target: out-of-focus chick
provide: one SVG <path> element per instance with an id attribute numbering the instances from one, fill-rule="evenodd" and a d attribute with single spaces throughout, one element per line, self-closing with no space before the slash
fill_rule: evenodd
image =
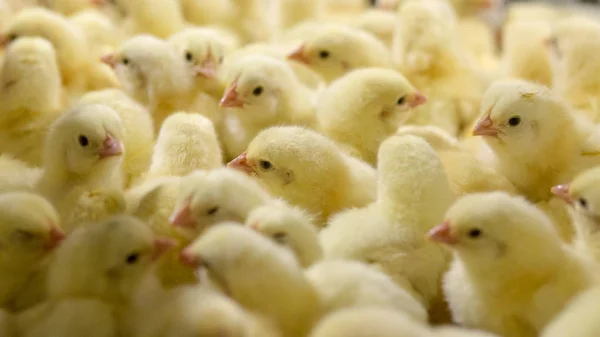
<path id="1" fill-rule="evenodd" d="M 356 307 L 344 309 L 330 314 L 324 317 L 313 329 L 309 336 L 312 337 L 423 337 L 430 336 L 427 327 L 418 322 L 401 312 L 387 308 Z"/>
<path id="2" fill-rule="evenodd" d="M 270 3 L 262 0 L 230 0 L 233 4 L 233 11 L 230 22 L 228 24 L 227 28 L 235 32 L 238 36 L 242 44 L 247 44 L 253 42 L 263 41 L 268 42 L 275 36 L 276 30 L 276 22 L 274 21 L 275 15 L 270 15 L 269 7 Z"/>
<path id="3" fill-rule="evenodd" d="M 541 20 L 550 23 L 556 22 L 562 16 L 569 15 L 568 11 L 563 8 L 559 9 L 551 4 L 540 2 L 515 2 L 513 3 L 509 3 L 506 14 L 505 23 L 506 24 L 518 21 L 530 21 Z"/>
<path id="4" fill-rule="evenodd" d="M 311 127 L 316 127 L 313 93 L 299 81 L 289 65 L 283 61 L 260 55 L 249 55 L 228 66 L 228 72 L 226 76 L 227 87 L 219 105 L 226 113 L 221 132 L 227 159 L 230 160 L 245 150 L 252 139 L 262 130 L 272 126 L 281 125 L 301 125 Z"/>
<path id="5" fill-rule="evenodd" d="M 226 26 L 233 19 L 234 9 L 232 0 L 210 1 L 186 0 L 180 0 L 181 8 L 183 14 L 186 20 L 197 26 L 218 26 L 216 25 Z"/>
<path id="6" fill-rule="evenodd" d="M 199 114 L 193 113 L 178 112 L 171 115 L 164 121 L 160 130 L 155 147 L 151 165 L 146 179 L 163 176 L 184 176 L 198 169 L 210 170 L 224 166 L 219 142 L 212 122 L 207 118 Z"/>
<path id="7" fill-rule="evenodd" d="M 497 71 L 499 61 L 497 53 L 497 46 L 496 35 L 489 23 L 485 21 L 480 17 L 475 16 L 473 17 L 460 18 L 457 24 L 457 29 L 460 36 L 460 41 L 480 65 L 483 70 L 489 73 L 495 74 Z"/>
<path id="8" fill-rule="evenodd" d="M 206 270 L 211 280 L 217 284 L 229 296 L 248 310 L 265 316 L 278 325 L 284 336 L 305 336 L 321 313 L 319 297 L 303 274 L 302 269 L 289 251 L 252 230 L 235 224 L 224 224 L 210 229 L 182 252 L 181 261 L 195 268 L 201 268 Z"/>
<path id="9" fill-rule="evenodd" d="M 0 192 L 17 191 L 30 191 L 34 189 L 37 182 L 43 173 L 43 169 L 39 168 L 30 168 L 27 164 L 8 155 L 0 155 Z"/>
<path id="10" fill-rule="evenodd" d="M 118 89 L 107 89 L 99 91 L 91 92 L 86 93 L 79 101 L 80 104 L 100 104 L 105 105 L 115 110 L 120 118 L 123 131 L 122 145 L 127 149 L 123 157 L 123 174 L 124 186 L 130 186 L 146 173 L 150 165 L 153 153 L 154 135 L 153 121 L 148 111 L 141 105 L 132 99 L 122 91 Z"/>
<path id="11" fill-rule="evenodd" d="M 92 50 L 93 57 L 98 58 L 117 47 L 123 38 L 122 33 L 109 17 L 98 11 L 94 10 L 86 10 L 77 13 L 68 19 L 81 30 L 85 35 L 89 46 Z M 85 0 L 88 4 L 90 0 Z"/>
<path id="12" fill-rule="evenodd" d="M 92 5 L 91 0 L 43 0 L 38 2 L 46 7 L 66 16 L 74 15 L 91 7 Z"/>
<path id="13" fill-rule="evenodd" d="M 552 86 L 552 79 L 553 75 L 547 48 L 547 41 L 551 35 L 551 28 L 550 24 L 542 21 L 516 21 L 505 26 L 503 36 L 503 67 L 502 72 L 504 76 L 511 78 L 516 78 L 538 83 L 549 87 Z"/>
<path id="14" fill-rule="evenodd" d="M 339 24 L 327 24 L 321 29 L 307 36 L 297 50 L 288 55 L 288 59 L 302 63 L 318 73 L 329 83 L 352 70 L 360 68 L 373 67 L 392 68 L 390 51 L 383 42 L 379 41 L 374 35 L 360 29 Z"/>
<path id="15" fill-rule="evenodd" d="M 431 337 L 500 337 L 496 335 L 489 332 L 453 326 L 439 326 L 441 327 L 434 328 L 432 332 Z"/>
<path id="16" fill-rule="evenodd" d="M 44 139 L 49 125 L 57 118 L 61 111 L 61 79 L 54 49 L 50 43 L 40 38 L 23 38 L 11 44 L 4 56 L 0 78 L 0 130 L 0 153 L 7 154 L 32 166 L 41 166 Z"/>
<path id="17" fill-rule="evenodd" d="M 560 314 L 556 316 L 552 322 L 546 326 L 540 336 L 543 337 L 557 337 L 566 336 L 589 337 L 597 336 L 600 329 L 600 322 L 597 318 L 598 308 L 598 302 L 600 299 L 600 287 L 595 287 L 587 291 L 583 292 L 574 299 L 567 305 L 563 309 Z"/>
<path id="18" fill-rule="evenodd" d="M 306 271 L 306 276 L 320 295 L 324 310 L 329 313 L 352 307 L 377 307 L 394 309 L 404 313 L 416 321 L 427 323 L 427 312 L 419 301 L 410 294 L 396 285 L 386 274 L 357 261 L 333 260 L 327 260 L 314 265 Z"/>
<path id="19" fill-rule="evenodd" d="M 250 212 L 256 208 L 265 204 L 270 200 L 270 196 L 254 181 L 242 173 L 226 168 L 209 171 L 196 171 L 181 179 L 179 196 L 175 205 L 175 210 L 170 219 L 172 224 L 185 230 L 193 238 L 199 235 L 210 226 L 226 221 L 232 221 L 244 223 Z"/>
<path id="20" fill-rule="evenodd" d="M 60 228 L 59 216 L 53 206 L 46 200 L 40 196 L 26 192 L 11 192 L 0 195 L 0 271 L 3 276 L 0 282 L 0 308 L 13 312 L 21 311 L 44 299 L 45 291 L 43 274 L 46 270 L 46 259 L 62 240 L 65 236 Z"/>
<path id="21" fill-rule="evenodd" d="M 445 222 L 432 229 L 428 234 L 430 239 L 448 246 L 454 251 L 455 259 L 445 278 L 444 289 L 455 322 L 466 327 L 479 328 L 505 336 L 537 336 L 541 330 L 564 306 L 573 296 L 591 286 L 593 279 L 589 268 L 565 247 L 546 216 L 522 197 L 512 197 L 502 191 L 484 194 L 473 194 L 462 197 L 448 211 Z"/>
<path id="22" fill-rule="evenodd" d="M 312 222 L 309 216 L 302 210 L 296 207 L 291 206 L 281 201 L 273 201 L 265 205 L 255 208 L 248 216 L 245 225 L 272 239 L 276 242 L 290 249 L 295 255 L 302 267 L 307 268 L 322 258 L 323 252 L 319 242 L 317 229 Z"/>
<path id="23" fill-rule="evenodd" d="M 357 17 L 349 18 L 348 23 L 349 24 L 357 28 L 373 34 L 375 36 L 389 48 L 391 49 L 393 45 L 393 37 L 396 20 L 396 16 L 394 12 L 375 9 L 371 9 L 364 12 Z"/>
<path id="24" fill-rule="evenodd" d="M 326 0 L 282 0 L 278 3 L 279 9 L 279 28 L 283 30 L 293 27 L 303 22 L 313 20 L 319 20 L 325 13 Z"/>
<path id="25" fill-rule="evenodd" d="M 417 91 L 411 83 L 399 73 L 391 69 L 366 68 L 354 71 L 333 82 L 320 96 L 317 106 L 317 119 L 319 123 L 320 130 L 331 139 L 349 148 L 351 153 L 357 153 L 359 157 L 372 165 L 376 165 L 379 146 L 385 139 L 392 135 L 407 116 L 408 111 L 425 103 L 427 99 Z"/>
<path id="26" fill-rule="evenodd" d="M 305 208 L 315 219 L 315 224 L 322 227 L 330 215 L 348 208 L 365 206 L 375 199 L 376 187 L 376 171 L 367 164 L 342 152 L 333 141 L 314 131 L 299 127 L 273 127 L 263 131 L 256 136 L 249 145 L 247 150 L 227 165 L 230 167 L 244 172 L 255 178 L 266 187 L 273 196 L 280 197 L 293 205 Z"/>

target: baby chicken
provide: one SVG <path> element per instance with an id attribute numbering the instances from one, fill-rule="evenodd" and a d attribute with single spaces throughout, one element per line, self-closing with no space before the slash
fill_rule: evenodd
<path id="1" fill-rule="evenodd" d="M 373 165 L 377 164 L 377 152 L 381 143 L 395 132 L 409 110 L 425 103 L 427 99 L 422 95 L 399 73 L 390 69 L 366 68 L 353 71 L 332 83 L 321 95 L 317 105 L 317 117 L 321 131 L 331 139 L 346 146 L 360 154 L 360 158 Z"/>
<path id="2" fill-rule="evenodd" d="M 0 271 L 3 276 L 0 281 L 0 308 L 14 312 L 23 310 L 44 299 L 45 291 L 43 278 L 46 268 L 46 259 L 62 240 L 65 236 L 59 226 L 59 217 L 53 206 L 46 200 L 40 196 L 26 192 L 11 192 L 0 195 Z"/>
<path id="3" fill-rule="evenodd" d="M 484 194 L 473 194 L 462 197 L 447 211 L 446 221 L 431 230 L 428 234 L 430 239 L 448 246 L 454 251 L 455 259 L 445 278 L 444 288 L 452 313 L 454 321 L 461 325 L 483 329 L 505 336 L 537 336 L 541 330 L 562 308 L 572 297 L 592 284 L 591 271 L 565 247 L 546 216 L 521 197 L 512 197 L 502 191 Z"/>
<path id="4" fill-rule="evenodd" d="M 287 56 L 287 58 L 304 64 L 321 75 L 327 82 L 331 82 L 354 69 L 372 67 L 392 68 L 390 52 L 386 45 L 371 34 L 362 30 L 343 25 L 333 24 L 327 24 L 323 28 L 307 37 L 297 49 Z"/>
<path id="5" fill-rule="evenodd" d="M 158 136 L 151 165 L 146 179 L 153 177 L 166 176 L 184 176 L 198 169 L 214 169 L 223 166 L 223 161 L 220 146 L 214 126 L 209 119 L 199 114 L 193 113 L 178 112 L 169 116 L 163 123 Z"/>
<path id="6" fill-rule="evenodd" d="M 252 42 L 265 41 L 269 41 L 275 36 L 276 22 L 272 19 L 277 16 L 270 15 L 268 8 L 269 3 L 262 0 L 230 0 L 232 3 L 232 16 L 226 27 L 237 34 L 242 44 L 247 44 Z"/>
<path id="7" fill-rule="evenodd" d="M 328 0 L 281 0 L 278 5 L 279 7 L 279 28 L 283 30 L 293 27 L 299 23 L 311 20 L 318 20 L 324 15 L 326 2 Z"/>
<path id="8" fill-rule="evenodd" d="M 272 239 L 276 242 L 290 249 L 295 255 L 302 267 L 306 268 L 313 264 L 322 258 L 323 252 L 319 242 L 317 230 L 311 220 L 304 211 L 280 201 L 274 201 L 265 205 L 255 208 L 247 217 L 245 222 L 247 226 Z"/>
<path id="9" fill-rule="evenodd" d="M 349 20 L 348 24 L 372 34 L 375 36 L 389 48 L 393 46 L 394 29 L 396 22 L 396 16 L 393 12 L 376 9 L 372 9 L 364 12 L 357 17 L 353 17 Z"/>
<path id="10" fill-rule="evenodd" d="M 0 153 L 9 155 L 32 166 L 41 166 L 44 139 L 49 125 L 57 118 L 61 111 L 61 79 L 54 49 L 50 43 L 40 38 L 22 38 L 12 43 L 5 53 L 0 76 L 0 128 Z"/>
<path id="11" fill-rule="evenodd" d="M 104 55 L 108 51 L 117 47 L 123 38 L 122 33 L 117 25 L 106 15 L 99 11 L 91 9 L 79 12 L 68 19 L 84 33 L 89 46 L 92 50 L 94 57 L 99 58 Z M 107 70 L 105 65 L 103 70 Z M 89 3 L 89 0 L 85 1 Z"/>
<path id="12" fill-rule="evenodd" d="M 234 19 L 233 14 L 235 14 L 233 1 L 230 0 L 214 1 L 182 0 L 180 0 L 181 10 L 184 17 L 187 21 L 197 26 L 216 26 L 218 25 L 225 26 Z"/>
<path id="13" fill-rule="evenodd" d="M 216 283 L 230 297 L 247 309 L 265 316 L 274 321 L 282 331 L 284 336 L 306 336 L 313 324 L 320 314 L 320 304 L 318 296 L 304 276 L 300 267 L 294 258 L 287 250 L 252 230 L 233 224 L 224 224 L 210 229 L 182 252 L 181 257 L 182 261 L 194 268 L 201 268 L 206 270 L 211 280 Z"/>
<path id="14" fill-rule="evenodd" d="M 595 337 L 600 329 L 599 321 L 597 320 L 598 304 L 600 297 L 600 288 L 595 287 L 582 293 L 570 302 L 552 322 L 546 326 L 540 336 L 546 337 L 576 336 L 581 337 Z"/>
<path id="15" fill-rule="evenodd" d="M 0 192 L 17 191 L 33 191 L 36 183 L 43 173 L 43 169 L 39 168 L 32 168 L 23 162 L 7 155 L 0 155 Z"/>
<path id="16" fill-rule="evenodd" d="M 367 164 L 342 152 L 335 143 L 319 133 L 304 128 L 287 126 L 288 127 L 273 127 L 263 131 L 256 136 L 249 145 L 247 150 L 227 165 L 251 175 L 266 187 L 273 196 L 280 197 L 293 205 L 305 208 L 315 219 L 315 224 L 322 227 L 329 216 L 347 208 L 364 206 L 375 199 L 375 187 L 376 171 Z"/>
<path id="17" fill-rule="evenodd" d="M 394 309 L 404 313 L 416 321 L 425 323 L 427 319 L 427 312 L 419 302 L 407 292 L 400 288 L 384 273 L 371 268 L 367 265 L 356 261 L 330 260 L 318 263 L 306 271 L 306 275 L 321 297 L 326 312 L 334 312 L 345 308 L 356 307 L 377 307 Z"/>
<path id="18" fill-rule="evenodd" d="M 220 102 L 219 106 L 226 111 L 225 120 L 221 132 L 228 160 L 230 160 L 245 150 L 250 142 L 260 131 L 271 126 L 280 125 L 302 125 L 312 127 L 316 124 L 312 92 L 301 83 L 292 70 L 284 61 L 260 55 L 250 55 L 239 59 L 229 65 L 226 78 L 227 88 Z"/>

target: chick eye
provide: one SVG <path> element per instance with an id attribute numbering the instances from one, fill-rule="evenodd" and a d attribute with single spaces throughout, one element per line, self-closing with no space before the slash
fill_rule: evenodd
<path id="1" fill-rule="evenodd" d="M 272 234 L 273 238 L 278 239 L 283 239 L 286 235 L 286 233 L 282 232 L 278 232 L 276 233 Z"/>
<path id="2" fill-rule="evenodd" d="M 521 118 L 518 116 L 513 116 L 515 117 L 512 117 L 508 120 L 508 124 L 512 127 L 514 127 L 518 126 L 521 122 Z"/>
<path id="3" fill-rule="evenodd" d="M 214 207 L 212 208 L 207 211 L 207 215 L 213 215 L 217 213 L 219 209 L 219 207 Z"/>
<path id="4" fill-rule="evenodd" d="M 330 55 L 330 53 L 328 51 L 324 50 L 322 51 L 320 51 L 319 56 L 322 59 L 327 59 Z"/>
<path id="5" fill-rule="evenodd" d="M 122 62 L 124 65 L 128 65 L 130 61 L 129 60 L 128 58 L 124 58 L 122 61 Z"/>
<path id="6" fill-rule="evenodd" d="M 188 62 L 194 61 L 193 60 L 193 56 L 191 52 L 187 51 L 186 50 L 185 57 Z"/>
<path id="7" fill-rule="evenodd" d="M 89 145 L 89 141 L 87 137 L 83 135 L 80 135 L 78 138 L 78 143 L 83 147 L 85 147 Z"/>
<path id="8" fill-rule="evenodd" d="M 8 38 L 9 42 L 12 42 L 18 38 L 18 35 L 14 34 L 10 34 Z"/>
<path id="9" fill-rule="evenodd" d="M 253 91 L 253 94 L 254 96 L 258 96 L 262 94 L 263 92 L 263 87 L 261 86 L 256 87 Z"/>
<path id="10" fill-rule="evenodd" d="M 139 259 L 140 255 L 139 253 L 132 253 L 126 257 L 126 263 L 132 265 L 130 264 L 135 264 Z"/>
<path id="11" fill-rule="evenodd" d="M 222 64 L 224 59 L 224 58 L 222 55 L 220 58 L 219 56 L 218 63 L 221 64 Z"/>
<path id="12" fill-rule="evenodd" d="M 477 238 L 481 236 L 482 232 L 480 229 L 478 229 L 474 228 L 476 229 L 472 229 L 468 232 L 468 236 L 471 238 Z"/>
<path id="13" fill-rule="evenodd" d="M 584 208 L 587 208 L 588 204 L 586 199 L 582 198 L 581 197 L 578 201 L 579 205 Z"/>
<path id="14" fill-rule="evenodd" d="M 35 236 L 35 235 L 29 232 L 22 230 L 17 230 L 13 233 L 13 237 L 18 240 L 21 241 L 28 241 L 34 238 Z"/>
<path id="15" fill-rule="evenodd" d="M 266 170 L 270 169 L 272 168 L 272 164 L 269 161 L 261 160 L 259 163 L 262 168 Z"/>
<path id="16" fill-rule="evenodd" d="M 399 98 L 397 102 L 397 105 L 402 105 L 406 102 L 406 98 L 403 96 L 404 97 Z"/>

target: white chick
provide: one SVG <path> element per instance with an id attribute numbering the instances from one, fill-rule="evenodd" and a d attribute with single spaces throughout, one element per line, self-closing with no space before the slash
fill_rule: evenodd
<path id="1" fill-rule="evenodd" d="M 260 55 L 250 55 L 239 59 L 229 65 L 226 77 L 227 88 L 219 104 L 220 108 L 225 110 L 225 119 L 221 132 L 224 145 L 229 161 L 245 150 L 252 139 L 261 131 L 266 128 L 277 125 L 302 125 L 312 127 L 316 126 L 315 116 L 312 92 L 301 83 L 289 65 L 283 61 Z"/>
<path id="2" fill-rule="evenodd" d="M 261 132 L 250 143 L 247 150 L 227 165 L 230 167 L 245 172 L 259 181 L 274 196 L 282 198 L 291 204 L 305 208 L 315 219 L 315 224 L 322 227 L 329 216 L 347 208 L 364 206 L 375 199 L 376 172 L 369 165 L 342 152 L 333 141 L 318 133 L 304 128 L 287 126 L 289 127 L 272 127 Z"/>
<path id="3" fill-rule="evenodd" d="M 304 276 L 301 268 L 289 251 L 250 229 L 234 224 L 224 224 L 210 229 L 182 252 L 181 260 L 192 267 L 206 270 L 211 280 L 217 284 L 229 296 L 248 310 L 265 316 L 278 325 L 284 336 L 306 336 L 320 314 L 321 309 L 318 296 Z"/>
<path id="4" fill-rule="evenodd" d="M 462 197 L 448 211 L 445 222 L 432 229 L 427 235 L 430 239 L 448 246 L 454 251 L 455 259 L 444 280 L 444 288 L 454 321 L 463 326 L 482 329 L 505 336 L 537 336 L 541 330 L 563 307 L 573 296 L 591 286 L 593 281 L 591 271 L 565 247 L 547 217 L 533 205 L 521 197 L 512 197 L 502 191 L 484 194 L 473 194 Z"/>
<path id="5" fill-rule="evenodd" d="M 302 267 L 306 268 L 315 263 L 322 258 L 323 252 L 319 242 L 317 229 L 308 215 L 302 210 L 280 201 L 274 201 L 265 205 L 258 207 L 251 212 L 246 219 L 246 225 L 278 243 L 290 249 L 295 255 Z"/>
<path id="6" fill-rule="evenodd" d="M 323 307 L 326 312 L 333 312 L 352 307 L 376 307 L 394 309 L 402 312 L 416 321 L 427 323 L 427 312 L 421 304 L 410 294 L 396 285 L 386 274 L 357 261 L 333 260 L 326 260 L 314 265 L 306 271 L 306 276 L 319 294 L 323 303 Z"/>
<path id="7" fill-rule="evenodd" d="M 576 337 L 593 337 L 597 335 L 600 330 L 600 323 L 597 319 L 598 305 L 598 301 L 600 298 L 600 288 L 595 287 L 587 291 L 583 292 L 572 300 L 554 319 L 551 323 L 546 326 L 540 336 L 545 337 L 578 336 Z"/>
<path id="8" fill-rule="evenodd" d="M 333 24 L 327 24 L 323 28 L 307 37 L 297 50 L 288 55 L 288 59 L 302 63 L 318 73 L 329 83 L 352 70 L 360 68 L 373 67 L 392 68 L 390 51 L 384 43 L 380 41 L 372 34 L 362 30 L 343 25 Z"/>
<path id="9" fill-rule="evenodd" d="M 61 111 L 61 78 L 54 49 L 50 43 L 40 38 L 22 38 L 12 43 L 4 55 L 0 77 L 0 127 L 0 153 L 10 155 L 32 166 L 41 166 L 44 139 L 49 125 L 57 118 Z"/>
<path id="10" fill-rule="evenodd" d="M 348 147 L 358 153 L 362 159 L 371 164 L 376 165 L 379 145 L 396 131 L 398 127 L 407 116 L 408 111 L 425 103 L 427 99 L 416 90 L 403 75 L 391 69 L 366 68 L 353 71 L 332 83 L 320 96 L 317 106 L 317 119 L 319 123 L 320 130 L 331 139 Z"/>

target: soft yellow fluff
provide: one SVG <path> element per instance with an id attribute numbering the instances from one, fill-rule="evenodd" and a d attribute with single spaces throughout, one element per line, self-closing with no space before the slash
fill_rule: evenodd
<path id="1" fill-rule="evenodd" d="M 43 169 L 30 167 L 23 162 L 7 155 L 0 155 L 0 191 L 2 192 L 22 190 L 32 190 L 43 173 Z"/>
<path id="2" fill-rule="evenodd" d="M 185 27 L 185 22 L 179 1 L 165 0 L 119 0 L 115 1 L 105 0 L 96 0 L 100 5 L 114 7 L 125 15 L 125 20 L 123 20 L 122 27 L 128 35 L 146 34 L 150 34 L 160 38 L 166 38 L 179 31 Z"/>
<path id="3" fill-rule="evenodd" d="M 560 314 L 556 316 L 552 322 L 546 326 L 540 336 L 543 337 L 559 337 L 566 336 L 589 337 L 597 336 L 600 327 L 600 323 L 597 318 L 598 308 L 598 302 L 600 298 L 600 287 L 595 287 L 580 294 L 567 305 L 563 309 Z"/>

